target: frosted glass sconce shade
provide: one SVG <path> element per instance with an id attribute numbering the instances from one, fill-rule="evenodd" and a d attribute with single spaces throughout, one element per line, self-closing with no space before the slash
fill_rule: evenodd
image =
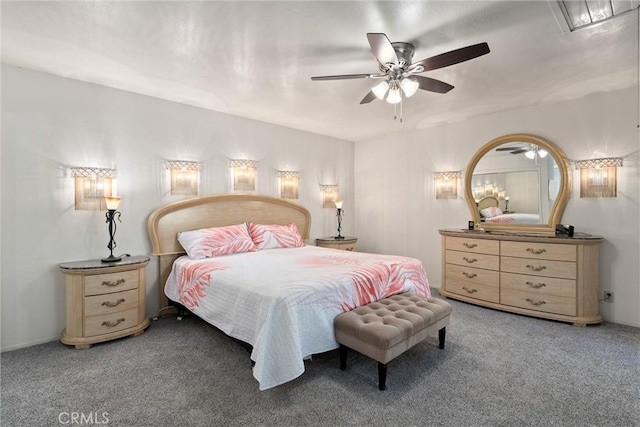
<path id="1" fill-rule="evenodd" d="M 445 172 L 434 172 L 434 178 L 436 193 L 436 199 L 453 199 L 457 198 L 457 194 L 458 180 L 461 176 L 461 173 L 458 171 L 449 171 Z"/>
<path id="2" fill-rule="evenodd" d="M 256 171 L 258 164 L 258 162 L 254 160 L 236 159 L 234 160 L 230 160 L 230 167 L 232 168 L 233 190 L 236 191 L 255 191 Z"/>
<path id="3" fill-rule="evenodd" d="M 287 199 L 298 199 L 299 195 L 299 179 L 300 173 L 296 171 L 278 171 L 279 184 L 280 190 L 280 197 Z"/>
<path id="4" fill-rule="evenodd" d="M 339 190 L 339 185 L 321 185 L 322 199 L 322 208 L 335 208 L 338 194 Z"/>
<path id="5" fill-rule="evenodd" d="M 193 161 L 187 161 L 173 160 L 166 162 L 166 167 L 170 170 L 171 176 L 171 195 L 198 195 L 198 190 L 200 163 Z"/>
<path id="6" fill-rule="evenodd" d="M 603 158 L 601 159 L 594 159 L 579 161 L 576 162 L 576 166 L 580 171 L 580 197 L 588 198 L 607 197 L 617 197 L 617 168 L 622 166 L 622 158 Z"/>
<path id="7" fill-rule="evenodd" d="M 106 209 L 105 197 L 113 195 L 114 187 L 114 182 L 116 178 L 116 170 L 112 169 L 85 167 L 71 167 L 71 175 L 74 179 L 75 195 L 75 210 L 102 210 Z"/>

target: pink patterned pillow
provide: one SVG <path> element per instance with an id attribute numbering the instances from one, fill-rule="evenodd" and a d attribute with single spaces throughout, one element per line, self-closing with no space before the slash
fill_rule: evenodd
<path id="1" fill-rule="evenodd" d="M 304 242 L 295 224 L 291 223 L 287 225 L 268 225 L 252 223 L 248 223 L 249 232 L 256 246 L 260 250 L 266 249 L 300 247 L 304 246 Z"/>
<path id="2" fill-rule="evenodd" d="M 178 240 L 185 250 L 190 258 L 199 259 L 208 258 L 236 253 L 251 252 L 258 251 L 250 236 L 248 230 L 247 223 L 236 225 L 195 230 L 191 231 L 182 232 L 178 234 Z"/>
<path id="3" fill-rule="evenodd" d="M 499 207 L 488 207 L 480 211 L 481 215 L 485 217 L 486 218 L 492 218 L 501 215 L 503 215 L 503 213 Z"/>

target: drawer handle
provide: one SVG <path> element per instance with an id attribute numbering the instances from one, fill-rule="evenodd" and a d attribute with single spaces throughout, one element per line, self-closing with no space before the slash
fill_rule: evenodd
<path id="1" fill-rule="evenodd" d="M 539 266 L 527 265 L 527 269 L 528 268 L 533 271 L 538 272 L 546 269 L 546 266 Z"/>
<path id="2" fill-rule="evenodd" d="M 536 283 L 529 281 L 528 281 L 524 283 L 532 288 L 538 289 L 546 286 L 546 284 L 544 283 Z"/>
<path id="3" fill-rule="evenodd" d="M 536 255 L 539 255 L 546 252 L 546 249 L 539 249 L 527 248 L 526 251 Z"/>
<path id="4" fill-rule="evenodd" d="M 470 264 L 478 261 L 478 259 L 476 258 L 472 258 L 470 259 L 466 257 L 463 257 L 463 260 Z"/>
<path id="5" fill-rule="evenodd" d="M 546 304 L 547 303 L 543 300 L 534 300 L 530 298 L 528 298 L 525 300 L 535 306 L 538 306 Z"/>
<path id="6" fill-rule="evenodd" d="M 462 272 L 462 274 L 466 277 L 471 279 L 476 277 L 478 275 L 475 273 Z"/>
<path id="7" fill-rule="evenodd" d="M 102 302 L 101 306 L 111 307 L 115 307 L 119 305 L 120 304 L 125 302 L 125 298 L 121 298 L 116 301 L 117 302 L 106 301 Z"/>
<path id="8" fill-rule="evenodd" d="M 349 247 L 344 249 L 347 251 L 352 251 L 355 249 L 353 247 Z"/>
<path id="9" fill-rule="evenodd" d="M 464 245 L 465 247 L 470 249 L 473 248 L 477 247 L 477 244 L 473 243 L 465 243 L 467 242 L 463 243 L 463 247 Z"/>
<path id="10" fill-rule="evenodd" d="M 113 287 L 118 286 L 124 283 L 125 283 L 126 280 L 124 279 L 118 279 L 115 283 L 110 281 L 103 281 L 102 284 L 104 286 Z"/>
<path id="11" fill-rule="evenodd" d="M 469 293 L 472 294 L 478 291 L 476 290 L 478 289 L 470 289 L 465 286 L 463 286 L 463 290 L 464 290 Z"/>
<path id="12" fill-rule="evenodd" d="M 125 319 L 123 318 L 119 318 L 114 322 L 110 321 L 106 321 L 102 322 L 102 326 L 110 327 L 114 327 L 125 321 Z"/>

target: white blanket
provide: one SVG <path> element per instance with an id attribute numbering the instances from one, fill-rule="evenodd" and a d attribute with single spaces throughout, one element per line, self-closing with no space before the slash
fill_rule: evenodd
<path id="1" fill-rule="evenodd" d="M 276 249 L 229 255 L 201 260 L 194 260 L 185 256 L 176 260 L 164 290 L 170 299 L 181 303 L 198 316 L 230 335 L 253 346 L 251 358 L 255 363 L 253 374 L 258 381 L 260 390 L 271 388 L 296 378 L 304 372 L 303 358 L 337 348 L 333 325 L 334 318 L 341 313 L 397 293 L 408 291 L 423 296 L 430 296 L 428 281 L 421 262 L 413 258 L 352 252 L 308 246 L 298 248 Z"/>

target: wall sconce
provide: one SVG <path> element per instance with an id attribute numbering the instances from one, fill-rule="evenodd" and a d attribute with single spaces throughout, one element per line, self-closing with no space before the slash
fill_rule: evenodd
<path id="1" fill-rule="evenodd" d="M 278 171 L 278 176 L 280 183 L 280 197 L 287 199 L 298 199 L 299 195 L 299 180 L 300 172 L 294 171 Z"/>
<path id="2" fill-rule="evenodd" d="M 171 195 L 198 195 L 198 187 L 200 164 L 199 162 L 189 161 L 171 160 L 173 161 L 166 161 L 166 168 L 170 170 L 171 176 Z"/>
<path id="3" fill-rule="evenodd" d="M 337 196 L 339 191 L 339 185 L 321 185 L 322 199 L 322 208 L 334 208 L 337 200 Z"/>
<path id="4" fill-rule="evenodd" d="M 232 169 L 233 183 L 233 191 L 255 191 L 255 187 L 256 171 L 258 162 L 254 160 L 237 159 L 235 160 L 230 160 L 229 164 Z"/>
<path id="5" fill-rule="evenodd" d="M 71 167 L 71 175 L 75 180 L 74 184 L 75 190 L 75 210 L 104 210 L 106 207 L 104 197 L 113 195 L 114 180 L 116 179 L 116 170 L 112 169 L 85 167 Z"/>
<path id="6" fill-rule="evenodd" d="M 113 255 L 113 249 L 117 246 L 114 239 L 116 231 L 116 219 L 121 223 L 120 217 L 121 213 L 117 211 L 119 205 L 122 197 L 105 197 L 104 199 L 107 209 L 106 218 L 110 239 L 107 247 L 110 251 L 110 256 L 101 260 L 103 262 L 107 262 L 107 263 L 120 261 L 122 257 L 117 257 Z"/>
<path id="7" fill-rule="evenodd" d="M 449 171 L 445 172 L 434 172 L 434 178 L 436 190 L 436 199 L 453 199 L 457 198 L 458 179 L 462 176 L 460 171 Z"/>
<path id="8" fill-rule="evenodd" d="M 603 158 L 601 159 L 594 159 L 579 161 L 576 162 L 576 168 L 580 170 L 580 197 L 588 198 L 597 197 L 617 197 L 617 168 L 622 166 L 622 158 Z"/>

